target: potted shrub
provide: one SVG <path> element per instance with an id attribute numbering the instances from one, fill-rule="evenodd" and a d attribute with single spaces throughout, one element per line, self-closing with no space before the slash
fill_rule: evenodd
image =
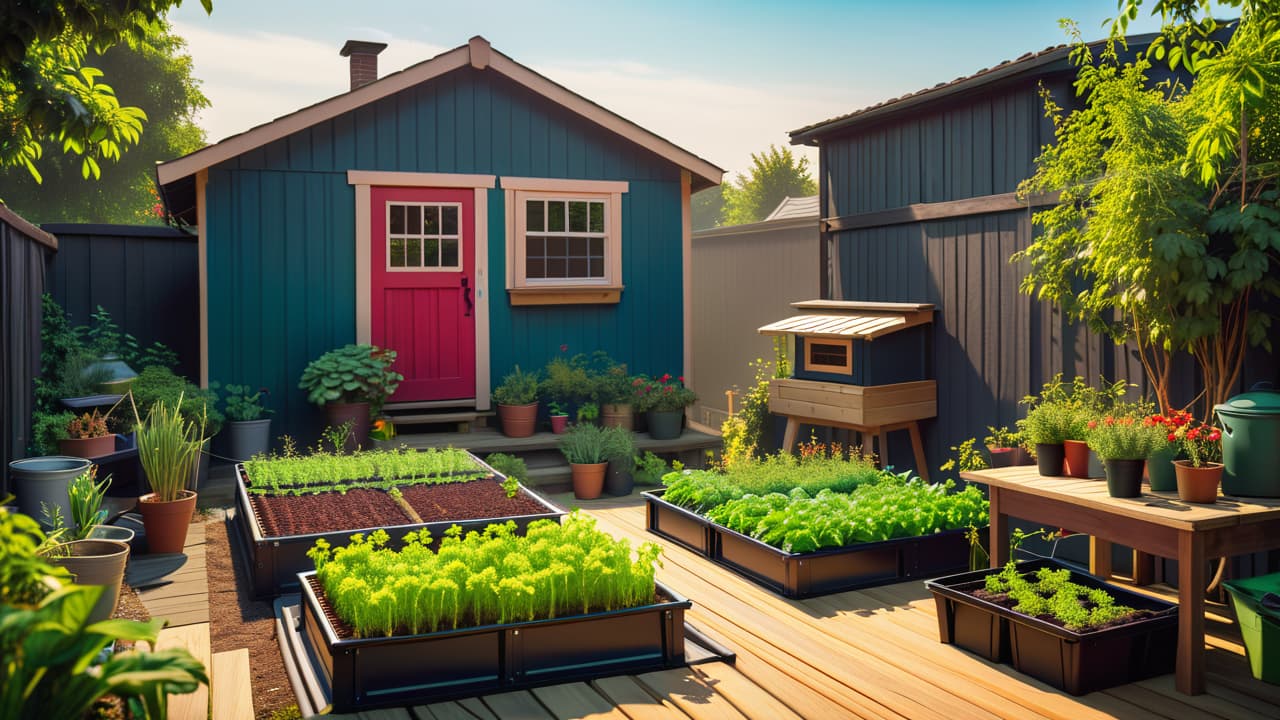
<path id="1" fill-rule="evenodd" d="M 599 497 L 603 489 L 604 479 L 608 464 L 611 435 L 602 428 L 589 424 L 577 424 L 565 433 L 559 444 L 560 450 L 570 465 L 575 498 L 580 499 L 594 499 Z"/>
<path id="2" fill-rule="evenodd" d="M 163 366 L 147 366 L 133 383 L 129 392 L 138 414 L 143 417 L 159 402 L 163 401 L 167 406 L 176 407 L 187 422 L 202 424 L 206 438 L 211 438 L 219 432 L 224 421 L 215 390 L 201 388 Z M 202 447 L 187 484 L 187 489 L 195 491 L 203 484 L 208 472 L 208 439 Z"/>
<path id="3" fill-rule="evenodd" d="M 229 455 L 237 461 L 243 461 L 260 454 L 265 454 L 270 450 L 271 431 L 271 418 L 267 417 L 272 411 L 264 407 L 262 399 L 266 392 L 265 388 L 254 391 L 248 385 L 227 385 L 224 389 L 225 414 L 227 422 Z"/>
<path id="4" fill-rule="evenodd" d="M 503 433 L 509 437 L 517 438 L 533 436 L 537 414 L 539 383 L 538 373 L 525 373 L 517 364 L 511 373 L 505 376 L 501 384 L 495 388 L 492 396 L 497 405 Z"/>
<path id="5" fill-rule="evenodd" d="M 107 425 L 107 417 L 103 415 L 96 408 L 90 413 L 74 416 L 65 427 L 67 437 L 58 440 L 59 451 L 62 455 L 92 459 L 110 454 L 115 451 L 115 435 L 110 432 Z"/>
<path id="6" fill-rule="evenodd" d="M 607 437 L 607 459 L 609 464 L 602 492 L 615 496 L 625 496 L 631 493 L 634 486 L 633 473 L 635 465 L 636 451 L 633 432 L 625 428 L 616 426 L 602 428 Z"/>
<path id="7" fill-rule="evenodd" d="M 152 492 L 139 498 L 139 508 L 142 515 L 149 549 L 155 553 L 182 553 L 188 528 L 195 508 L 197 493 L 186 488 L 206 439 L 204 422 L 196 423 L 185 419 L 180 412 L 181 397 L 179 403 L 171 406 L 160 400 L 149 409 L 145 421 L 138 417 L 136 429 L 139 458 Z"/>
<path id="8" fill-rule="evenodd" d="M 366 442 L 371 427 L 371 417 L 380 413 L 383 404 L 396 390 L 404 377 L 392 369 L 396 359 L 396 351 L 367 344 L 350 344 L 330 351 L 309 363 L 301 377 L 298 387 L 306 392 L 309 402 L 325 407 L 327 426 L 338 428 L 349 422 L 351 430 L 344 448 L 351 452 Z"/>
<path id="9" fill-rule="evenodd" d="M 587 358 L 581 354 L 572 358 L 556 357 L 547 364 L 540 375 L 538 397 L 556 401 L 567 414 L 571 414 L 584 403 L 593 399 L 596 391 L 594 378 L 589 371 Z"/>
<path id="10" fill-rule="evenodd" d="M 560 402 L 553 400 L 548 402 L 548 410 L 552 432 L 555 434 L 562 434 L 566 431 L 568 424 L 568 414 Z"/>
<path id="11" fill-rule="evenodd" d="M 1173 461 L 1180 500 L 1195 503 L 1215 503 L 1223 472 L 1221 438 L 1221 429 L 1192 420 L 1189 413 L 1180 413 L 1175 418 L 1175 428 L 1171 435 L 1178 444 L 1186 459 Z"/>
<path id="12" fill-rule="evenodd" d="M 1101 458 L 1104 463 L 1109 493 L 1112 497 L 1131 498 L 1140 496 L 1142 477 L 1147 458 L 1166 443 L 1164 430 L 1150 419 L 1130 416 L 1118 417 L 1107 415 L 1100 421 L 1089 421 L 1086 434 L 1089 448 Z"/>
<path id="13" fill-rule="evenodd" d="M 60 511 L 55 505 L 49 521 L 53 529 L 49 536 L 51 543 L 40 552 L 54 565 L 65 568 L 78 586 L 102 586 L 103 590 L 89 615 L 89 622 L 98 622 L 107 619 L 114 613 L 130 549 L 126 541 L 94 538 L 93 533 L 107 513 L 100 508 L 110 478 L 95 484 L 96 468 L 92 468 L 74 479 L 68 491 L 68 499 L 71 510 L 71 526 L 66 526 Z"/>
<path id="14" fill-rule="evenodd" d="M 683 377 L 674 378 L 669 374 L 665 374 L 655 379 L 649 380 L 643 379 L 637 390 L 637 409 L 645 412 L 650 436 L 655 439 L 677 439 L 681 435 L 685 408 L 697 401 L 697 396 L 690 390 L 685 387 Z"/>
<path id="15" fill-rule="evenodd" d="M 633 402 L 636 392 L 632 377 L 627 372 L 626 365 L 612 365 L 598 378 L 596 384 L 596 399 L 601 407 L 601 424 L 606 427 L 621 427 L 631 431 L 634 427 L 633 416 L 634 411 Z"/>
<path id="16" fill-rule="evenodd" d="M 67 427 L 76 415 L 70 411 L 48 412 L 37 411 L 32 414 L 32 449 L 37 456 L 49 456 L 59 454 L 59 442 L 68 437 Z"/>
<path id="17" fill-rule="evenodd" d="M 1040 476 L 1062 476 L 1065 457 L 1063 443 L 1067 438 L 1074 419 L 1073 411 L 1063 403 L 1048 401 L 1042 401 L 1033 405 L 1025 417 L 1017 422 L 1019 431 L 1029 445 L 1033 446 Z"/>
<path id="18" fill-rule="evenodd" d="M 1007 427 L 996 428 L 988 425 L 989 434 L 984 441 L 989 454 L 991 467 L 995 468 L 1015 466 L 1027 464 L 1027 455 L 1022 446 L 1023 439 L 1021 433 L 1011 430 Z"/>
<path id="19" fill-rule="evenodd" d="M 89 459 L 60 456 L 49 456 L 14 460 L 9 463 L 10 475 L 21 513 L 33 517 L 40 517 L 44 507 L 52 508 L 56 507 L 63 517 L 69 516 L 68 490 L 75 479 L 92 467 L 93 463 Z"/>

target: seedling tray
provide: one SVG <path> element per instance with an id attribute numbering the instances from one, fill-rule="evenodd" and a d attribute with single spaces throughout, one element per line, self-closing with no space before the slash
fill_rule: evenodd
<path id="1" fill-rule="evenodd" d="M 998 568 L 960 574 L 925 582 L 935 598 L 941 642 L 957 645 L 994 662 L 1011 663 L 1015 669 L 1076 696 L 1172 672 L 1175 666 L 1177 635 L 1177 605 L 1134 593 L 1072 569 L 1070 581 L 1092 588 L 1101 588 L 1110 593 L 1118 604 L 1159 613 L 1155 616 L 1088 632 L 1076 632 L 971 595 L 972 590 L 982 588 L 986 577 L 1000 572 Z M 1067 567 L 1052 560 L 1038 560 L 1018 564 L 1025 574 L 1045 567 L 1057 569 Z"/>
<path id="2" fill-rule="evenodd" d="M 367 709 L 426 703 L 538 686 L 677 667 L 685 664 L 684 612 L 692 603 L 660 583 L 656 586 L 660 601 L 648 606 L 547 620 L 484 626 L 403 637 L 348 639 L 339 638 L 312 581 L 314 572 L 300 574 L 302 627 L 306 648 L 316 667 L 322 693 L 329 701 L 328 712 L 341 713 Z"/>
<path id="3" fill-rule="evenodd" d="M 954 530 L 930 535 L 895 539 L 803 553 L 790 553 L 713 522 L 706 518 L 662 499 L 665 489 L 641 493 L 647 504 L 647 524 L 649 531 L 671 540 L 786 597 L 802 598 L 953 573 L 968 567 L 970 546 L 963 530 Z"/>
<path id="4" fill-rule="evenodd" d="M 385 529 L 390 537 L 389 547 L 399 547 L 403 538 L 408 532 L 428 529 L 436 543 L 451 526 L 458 525 L 463 531 L 480 530 L 493 523 L 516 522 L 518 532 L 523 533 L 531 522 L 542 519 L 559 520 L 566 512 L 522 486 L 518 490 L 546 510 L 540 513 L 461 520 L 446 519 L 423 523 L 404 523 L 402 517 L 397 517 L 394 524 L 378 524 L 371 527 L 286 535 L 270 535 L 263 529 L 246 488 L 246 473 L 241 463 L 236 468 L 238 480 L 236 484 L 236 512 L 255 597 L 266 598 L 289 592 L 298 592 L 298 573 L 314 569 L 314 563 L 305 555 L 321 537 L 335 547 L 346 545 L 353 534 L 370 532 L 379 528 Z M 491 472 L 500 483 L 502 476 L 473 456 L 478 466 Z"/>

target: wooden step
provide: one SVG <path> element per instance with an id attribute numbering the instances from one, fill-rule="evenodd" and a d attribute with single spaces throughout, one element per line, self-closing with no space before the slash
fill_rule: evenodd
<path id="1" fill-rule="evenodd" d="M 473 409 L 476 404 L 474 399 L 456 399 L 454 400 L 422 401 L 406 402 L 388 402 L 384 404 L 383 409 L 385 413 L 394 413 L 404 410 L 419 410 L 445 408 L 464 408 Z"/>
<path id="2" fill-rule="evenodd" d="M 212 656 L 212 720 L 253 720 L 254 716 L 249 658 L 249 652 L 247 647 L 235 650 L 216 653 Z"/>
<path id="3" fill-rule="evenodd" d="M 207 675 L 211 670 L 210 627 L 208 622 L 205 622 L 166 628 L 160 632 L 155 647 L 156 651 L 171 648 L 185 648 L 205 667 Z M 209 687 L 202 684 L 195 692 L 186 694 L 169 694 L 168 699 L 168 720 L 207 720 L 209 713 Z"/>
<path id="4" fill-rule="evenodd" d="M 409 414 L 384 413 L 397 425 L 422 424 L 469 423 L 479 419 L 483 414 L 472 410 L 467 411 L 447 412 L 436 412 Z"/>

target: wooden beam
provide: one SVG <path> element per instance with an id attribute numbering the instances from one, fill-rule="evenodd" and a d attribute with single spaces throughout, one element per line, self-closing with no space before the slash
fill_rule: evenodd
<path id="1" fill-rule="evenodd" d="M 884 227 L 911 223 L 1013 211 L 1057 204 L 1059 193 L 1036 194 L 1027 199 L 1020 199 L 1016 192 L 1007 193 L 933 203 L 921 203 L 882 210 L 828 218 L 821 221 L 821 231 L 831 233 L 851 230 Z"/>
<path id="2" fill-rule="evenodd" d="M 0 201 L 0 221 L 11 226 L 18 232 L 45 246 L 54 251 L 58 251 L 58 242 L 56 237 L 31 223 L 7 207 L 4 203 Z"/>

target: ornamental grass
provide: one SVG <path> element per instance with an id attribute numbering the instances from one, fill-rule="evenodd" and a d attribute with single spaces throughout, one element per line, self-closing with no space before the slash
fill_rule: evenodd
<path id="1" fill-rule="evenodd" d="M 145 421 L 138 420 L 136 435 L 139 458 L 150 486 L 158 501 L 167 502 L 178 500 L 190 479 L 204 442 L 205 416 L 201 415 L 199 423 L 185 420 L 181 412 L 182 395 L 170 406 L 160 399 L 149 408 Z M 136 404 L 133 412 L 138 419 Z"/>

